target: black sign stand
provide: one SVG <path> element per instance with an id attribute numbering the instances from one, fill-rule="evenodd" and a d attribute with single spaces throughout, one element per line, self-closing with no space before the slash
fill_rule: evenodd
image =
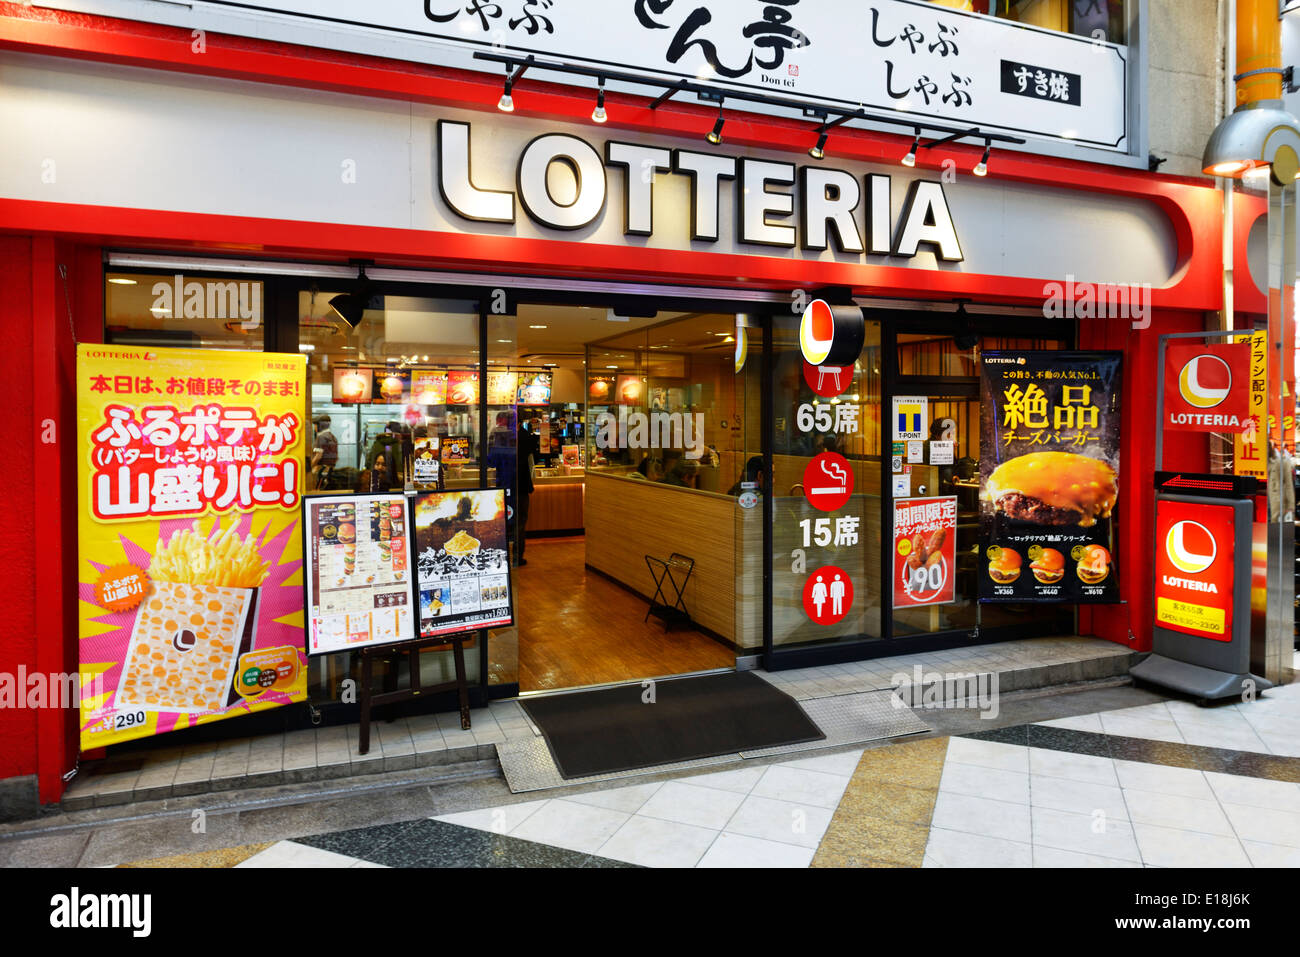
<path id="1" fill-rule="evenodd" d="M 365 755 L 369 749 L 371 710 L 372 706 L 391 704 L 413 699 L 423 694 L 434 694 L 455 689 L 458 695 L 459 709 L 462 729 L 469 730 L 471 726 L 463 642 L 476 636 L 477 632 L 464 632 L 430 638 L 423 638 L 380 646 L 359 648 L 362 667 L 359 696 L 360 713 L 359 740 L 359 754 Z M 447 644 L 452 644 L 456 674 L 456 680 L 425 687 L 420 680 L 419 655 L 424 649 Z M 408 655 L 410 682 L 407 689 L 396 689 L 396 673 L 395 669 L 386 677 L 384 692 L 377 694 L 371 694 L 373 664 L 376 659 L 395 660 L 402 654 Z"/>

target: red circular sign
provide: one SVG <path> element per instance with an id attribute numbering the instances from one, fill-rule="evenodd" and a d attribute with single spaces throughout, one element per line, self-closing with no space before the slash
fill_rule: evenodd
<path id="1" fill-rule="evenodd" d="M 806 383 L 813 392 L 820 397 L 831 398 L 838 396 L 844 392 L 852 382 L 854 373 L 854 366 L 815 366 L 804 360 L 803 365 L 803 375 Z"/>
<path id="2" fill-rule="evenodd" d="M 806 613 L 811 620 L 820 625 L 832 625 L 841 621 L 852 606 L 854 591 L 852 583 L 847 573 L 837 566 L 825 566 L 810 574 L 803 589 L 802 601 Z"/>
<path id="3" fill-rule="evenodd" d="M 810 460 L 803 474 L 804 494 L 809 503 L 821 511 L 834 511 L 844 506 L 853 492 L 854 476 L 847 460 L 836 452 L 823 452 Z"/>

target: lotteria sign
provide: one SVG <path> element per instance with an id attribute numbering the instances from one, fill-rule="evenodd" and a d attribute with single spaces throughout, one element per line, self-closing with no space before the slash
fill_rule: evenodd
<path id="1" fill-rule="evenodd" d="M 1166 353 L 1164 374 L 1165 378 L 1164 425 L 1169 429 L 1223 432 L 1242 432 L 1249 418 L 1249 406 L 1251 387 L 1250 362 L 1251 353 L 1249 344 L 1205 346 L 1170 345 Z"/>
<path id="2" fill-rule="evenodd" d="M 819 164 L 815 166 L 619 141 L 605 141 L 602 151 L 582 137 L 566 133 L 546 133 L 529 140 L 513 163 L 516 171 L 514 188 L 477 182 L 471 171 L 471 149 L 491 148 L 498 139 L 489 136 L 476 145 L 470 122 L 440 120 L 437 124 L 437 184 L 442 199 L 454 214 L 470 222 L 516 224 L 520 208 L 528 219 L 544 228 L 571 231 L 593 226 L 611 201 L 621 205 L 624 236 L 652 237 L 657 232 L 653 215 L 656 179 L 661 173 L 684 177 L 689 183 L 689 240 L 715 245 L 733 228 L 735 242 L 770 247 L 913 258 L 924 247 L 943 262 L 960 262 L 965 259 L 941 181 L 920 179 L 910 182 L 897 219 L 892 216 L 893 187 L 890 175 L 872 173 L 860 178 L 847 171 Z M 606 170 L 622 170 L 623 196 L 610 196 Z M 735 225 L 722 223 L 722 193 L 729 190 Z"/>
<path id="3" fill-rule="evenodd" d="M 1156 622 L 1162 627 L 1194 636 L 1224 642 L 1232 640 L 1235 573 L 1234 537 L 1235 533 L 1233 506 L 1164 500 L 1157 500 L 1156 529 L 1156 577 L 1155 588 Z"/>

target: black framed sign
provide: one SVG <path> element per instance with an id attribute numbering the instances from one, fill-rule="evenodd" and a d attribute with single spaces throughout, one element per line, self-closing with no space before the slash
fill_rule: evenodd
<path id="1" fill-rule="evenodd" d="M 410 525 L 405 496 L 398 494 L 314 497 L 304 500 L 305 575 L 308 654 L 316 655 L 405 641 L 414 637 L 411 565 L 409 558 Z"/>
<path id="2" fill-rule="evenodd" d="M 507 627 L 514 623 L 509 559 L 505 489 L 468 489 L 418 494 L 413 499 L 413 540 L 415 552 L 418 636 L 426 638 L 475 629 Z"/>

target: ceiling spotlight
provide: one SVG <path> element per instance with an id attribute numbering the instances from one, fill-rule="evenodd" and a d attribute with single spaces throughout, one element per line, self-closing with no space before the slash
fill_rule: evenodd
<path id="1" fill-rule="evenodd" d="M 914 140 L 908 153 L 901 161 L 903 166 L 911 168 L 915 166 L 917 153 L 920 145 L 920 131 L 917 129 Z"/>
<path id="2" fill-rule="evenodd" d="M 328 300 L 327 305 L 330 311 L 350 328 L 355 328 L 361 321 L 372 296 L 374 287 L 367 279 L 362 268 L 359 274 L 355 292 L 338 295 Z"/>
<path id="3" fill-rule="evenodd" d="M 498 109 L 503 112 L 514 112 L 514 107 L 512 95 L 513 78 L 508 75 L 505 81 L 503 94 L 498 102 Z"/>
<path id="4" fill-rule="evenodd" d="M 605 99 L 604 78 L 599 78 L 599 87 L 596 105 L 591 115 L 593 122 L 604 124 L 607 120 L 607 114 L 604 105 Z"/>
<path id="5" fill-rule="evenodd" d="M 820 133 L 817 144 L 808 150 L 808 154 L 815 160 L 822 160 L 824 157 L 824 147 L 828 138 L 828 133 L 824 131 Z"/>
<path id="6" fill-rule="evenodd" d="M 718 117 L 712 129 L 706 136 L 706 140 L 713 145 L 719 145 L 722 141 L 722 132 L 725 120 L 722 114 L 723 99 L 719 98 L 719 112 Z"/>
<path id="7" fill-rule="evenodd" d="M 985 149 L 982 157 L 978 164 L 976 164 L 972 171 L 974 175 L 982 177 L 987 175 L 987 164 L 990 156 L 991 148 L 991 141 L 986 139 L 985 144 Z"/>

